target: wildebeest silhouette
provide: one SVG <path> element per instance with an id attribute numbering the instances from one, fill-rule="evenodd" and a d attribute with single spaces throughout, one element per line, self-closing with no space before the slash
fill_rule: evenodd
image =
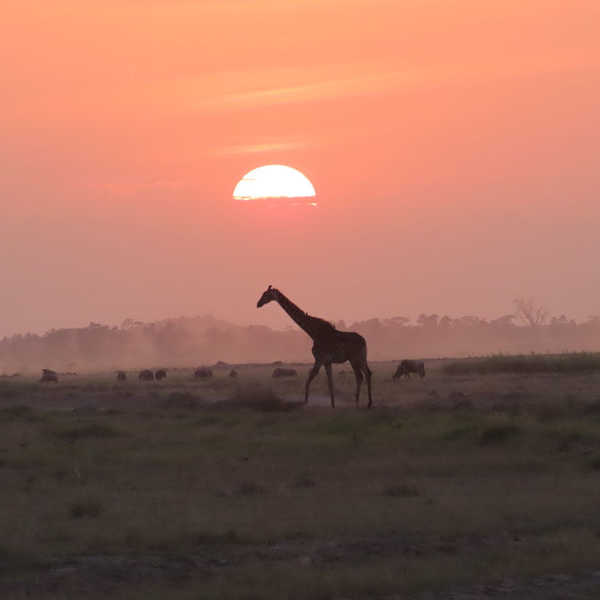
<path id="1" fill-rule="evenodd" d="M 194 377 L 197 378 L 209 378 L 213 376 L 212 370 L 208 367 L 198 367 L 194 372 Z"/>
<path id="2" fill-rule="evenodd" d="M 154 380 L 154 375 L 152 371 L 148 369 L 145 369 L 141 371 L 140 372 L 138 376 L 139 380 L 147 381 Z"/>
<path id="3" fill-rule="evenodd" d="M 425 377 L 425 369 L 423 361 L 407 360 L 402 360 L 396 371 L 393 376 L 393 381 L 403 376 L 410 379 L 410 373 L 417 373 L 421 378 Z"/>
<path id="4" fill-rule="evenodd" d="M 127 379 L 127 375 L 125 371 L 117 371 L 117 380 L 122 381 L 128 380 Z"/>
<path id="5" fill-rule="evenodd" d="M 298 374 L 296 370 L 291 368 L 283 368 L 279 367 L 274 369 L 272 376 L 274 378 L 286 377 L 290 377 L 297 376 Z"/>
<path id="6" fill-rule="evenodd" d="M 160 369 L 155 372 L 155 379 L 157 380 L 161 380 L 167 377 L 167 373 L 166 369 Z"/>
<path id="7" fill-rule="evenodd" d="M 42 375 L 40 381 L 41 382 L 51 382 L 58 383 L 58 376 L 56 372 L 52 370 L 48 369 L 43 369 L 42 371 Z"/>
<path id="8" fill-rule="evenodd" d="M 238 376 L 238 372 L 234 369 L 232 369 L 229 374 L 229 377 L 233 378 L 237 378 Z"/>

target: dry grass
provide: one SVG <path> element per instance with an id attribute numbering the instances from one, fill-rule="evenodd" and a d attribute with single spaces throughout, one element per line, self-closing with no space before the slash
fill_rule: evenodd
<path id="1" fill-rule="evenodd" d="M 528 374 L 541 373 L 559 373 L 563 374 L 600 371 L 600 353 L 581 352 L 581 353 L 515 355 L 495 355 L 486 357 L 455 361 L 450 361 L 445 364 L 443 369 L 445 374 L 451 375 L 507 373 L 524 373 Z"/>
<path id="2" fill-rule="evenodd" d="M 444 375 L 441 363 L 430 363 L 426 379 L 391 383 L 394 364 L 375 365 L 375 410 L 355 409 L 352 402 L 353 381 L 337 381 L 341 409 L 331 411 L 324 376 L 315 381 L 313 398 L 306 409 L 300 405 L 304 372 L 296 382 L 272 381 L 269 368 L 241 369 L 238 382 L 222 376 L 220 383 L 193 380 L 187 372 L 170 373 L 167 381 L 156 384 L 133 382 L 118 385 L 100 374 L 46 388 L 27 380 L 0 383 L 11 391 L 0 403 L 0 473 L 3 485 L 0 510 L 1 593 L 15 577 L 40 584 L 30 596 L 39 597 L 100 597 L 108 580 L 116 597 L 300 598 L 369 597 L 388 594 L 415 594 L 508 576 L 597 568 L 600 563 L 600 517 L 597 509 L 600 469 L 600 418 L 597 376 L 544 376 L 492 375 L 482 378 Z M 69 564 L 75 559 L 101 561 L 102 569 L 82 566 L 55 588 L 43 586 L 53 566 Z"/>

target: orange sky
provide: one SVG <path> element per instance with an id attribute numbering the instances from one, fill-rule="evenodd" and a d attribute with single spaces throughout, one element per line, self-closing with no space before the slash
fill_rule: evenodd
<path id="1" fill-rule="evenodd" d="M 257 312 L 255 302 L 268 283 L 277 285 L 309 312 L 331 319 L 357 319 L 429 312 L 494 316 L 510 312 L 515 296 L 535 296 L 553 312 L 583 318 L 600 312 L 598 261 L 600 221 L 600 4 L 595 0 L 554 1 L 406 0 L 125 0 L 16 2 L 3 10 L 0 38 L 2 91 L 0 98 L 0 179 L 3 292 L 0 296 L 0 335 L 87 324 L 91 320 L 117 324 L 127 317 L 146 320 L 208 312 L 241 323 L 289 324 L 274 306 Z M 320 207 L 310 212 L 243 210 L 229 199 L 236 183 L 250 168 L 269 163 L 288 164 L 303 171 L 316 186 Z"/>

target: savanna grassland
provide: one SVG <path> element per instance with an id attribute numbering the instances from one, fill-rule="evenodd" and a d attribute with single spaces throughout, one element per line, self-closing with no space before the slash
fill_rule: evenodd
<path id="1" fill-rule="evenodd" d="M 375 363 L 374 370 L 374 409 L 366 411 L 366 389 L 358 411 L 353 402 L 354 376 L 346 369 L 335 372 L 338 409 L 330 410 L 324 373 L 314 382 L 309 406 L 300 404 L 307 365 L 297 366 L 299 378 L 273 380 L 270 367 L 240 366 L 238 379 L 228 378 L 229 369 L 214 369 L 213 379 L 195 380 L 190 369 L 172 370 L 162 382 L 139 382 L 134 372 L 126 382 L 116 382 L 114 372 L 62 377 L 58 384 L 41 384 L 33 377 L 0 378 L 0 595 L 4 598 L 141 598 L 481 598 L 494 595 L 509 598 L 596 598 L 600 580 L 600 375 L 595 371 L 493 372 L 452 371 L 447 361 L 428 361 L 428 377 L 391 382 L 396 363 Z"/>

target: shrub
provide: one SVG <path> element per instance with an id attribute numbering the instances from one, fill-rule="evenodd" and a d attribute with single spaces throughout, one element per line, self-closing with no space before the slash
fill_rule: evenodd
<path id="1" fill-rule="evenodd" d="M 6 417 L 11 418 L 28 418 L 32 416 L 33 412 L 32 408 L 28 406 L 24 405 L 14 405 L 1 409 L 0 414 Z"/>
<path id="2" fill-rule="evenodd" d="M 61 430 L 54 433 L 59 438 L 71 442 L 86 438 L 110 438 L 119 436 L 121 434 L 113 427 L 108 425 L 96 423 L 91 423 L 80 426 Z"/>
<path id="3" fill-rule="evenodd" d="M 102 507 L 100 503 L 91 499 L 87 499 L 73 502 L 69 508 L 69 513 L 72 518 L 96 518 L 102 513 Z"/>
<path id="4" fill-rule="evenodd" d="M 165 409 L 181 409 L 192 410 L 198 407 L 199 403 L 199 399 L 191 393 L 187 392 L 176 391 L 169 394 L 163 405 Z"/>
<path id="5" fill-rule="evenodd" d="M 495 444 L 502 443 L 519 433 L 519 428 L 512 424 L 502 424 L 489 427 L 483 430 L 480 437 L 480 441 L 481 445 Z"/>
<path id="6" fill-rule="evenodd" d="M 307 474 L 301 474 L 293 482 L 292 486 L 296 488 L 311 488 L 316 486 L 315 481 Z"/>
<path id="7" fill-rule="evenodd" d="M 591 459 L 590 458 L 589 464 L 590 468 L 597 471 L 600 470 L 600 456 L 598 456 Z"/>
<path id="8" fill-rule="evenodd" d="M 260 495 L 264 493 L 265 491 L 263 487 L 253 482 L 243 482 L 236 488 L 235 492 L 236 494 L 245 496 Z"/>
<path id="9" fill-rule="evenodd" d="M 472 425 L 460 425 L 447 431 L 442 434 L 442 439 L 449 441 L 453 441 L 466 438 L 473 434 L 475 427 Z"/>
<path id="10" fill-rule="evenodd" d="M 406 484 L 398 484 L 387 487 L 383 490 L 383 495 L 391 497 L 400 497 L 404 498 L 415 497 L 419 495 L 419 491 L 414 485 Z"/>
<path id="11" fill-rule="evenodd" d="M 233 397 L 226 401 L 217 403 L 216 406 L 220 407 L 245 408 L 265 412 L 283 412 L 291 410 L 297 406 L 297 404 L 285 402 L 270 389 L 267 389 L 260 386 L 253 386 L 249 388 L 239 389 Z"/>
<path id="12" fill-rule="evenodd" d="M 235 544 L 242 543 L 242 540 L 236 531 L 231 529 L 223 533 L 197 532 L 192 535 L 192 540 L 195 545 L 205 545 L 228 544 Z"/>

